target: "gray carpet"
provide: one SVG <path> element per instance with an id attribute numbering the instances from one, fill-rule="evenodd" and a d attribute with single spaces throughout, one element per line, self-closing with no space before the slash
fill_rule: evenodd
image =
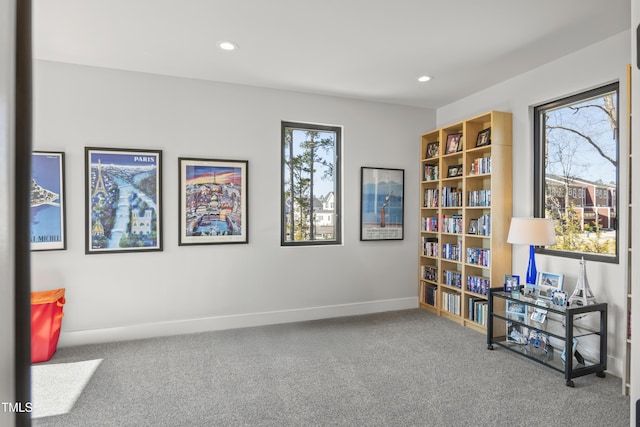
<path id="1" fill-rule="evenodd" d="M 487 350 L 485 336 L 423 311 L 405 310 L 378 314 L 133 341 L 58 349 L 50 363 L 72 362 L 99 358 L 103 360 L 69 414 L 33 420 L 33 426 L 483 426 L 629 426 L 629 398 L 621 395 L 621 380 L 608 374 L 605 379 L 591 375 L 575 379 L 575 389 L 565 386 L 562 374 L 520 357 L 504 349 Z"/>

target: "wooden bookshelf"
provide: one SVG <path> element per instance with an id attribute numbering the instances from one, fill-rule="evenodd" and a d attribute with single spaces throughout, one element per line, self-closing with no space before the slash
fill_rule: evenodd
<path id="1" fill-rule="evenodd" d="M 489 287 L 502 285 L 505 274 L 511 274 L 511 245 L 506 242 L 512 211 L 512 113 L 492 111 L 421 135 L 420 202 L 419 295 L 420 307 L 480 332 L 486 333 Z M 476 146 L 480 132 L 490 129 L 489 144 Z M 457 134 L 462 134 L 455 152 Z"/>

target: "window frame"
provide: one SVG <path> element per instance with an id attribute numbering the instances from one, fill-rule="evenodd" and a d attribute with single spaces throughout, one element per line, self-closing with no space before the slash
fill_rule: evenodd
<path id="1" fill-rule="evenodd" d="M 342 211 L 341 194 L 342 190 L 341 186 L 342 166 L 341 162 L 342 138 L 342 126 L 288 121 L 281 121 L 281 128 L 280 152 L 281 156 L 281 196 L 280 239 L 282 247 L 319 246 L 331 246 L 342 245 Z M 286 176 L 285 133 L 287 128 L 291 128 L 299 130 L 310 130 L 324 132 L 334 132 L 336 136 L 335 147 L 335 162 L 334 167 L 335 175 L 334 179 L 335 183 L 334 188 L 334 239 L 328 240 L 320 240 L 286 241 L 285 234 L 287 225 L 286 216 L 286 200 L 285 188 Z"/>
<path id="2" fill-rule="evenodd" d="M 610 93 L 616 92 L 616 113 L 617 128 L 615 132 L 617 165 L 615 174 L 616 180 L 614 210 L 618 219 L 619 209 L 620 170 L 620 83 L 618 81 L 607 84 L 572 95 L 554 100 L 534 107 L 533 112 L 534 177 L 534 218 L 545 218 L 545 180 L 546 176 L 545 165 L 546 142 L 545 133 L 546 122 L 543 118 L 546 111 L 553 110 Z M 615 255 L 608 255 L 584 252 L 576 252 L 559 249 L 553 249 L 541 246 L 535 248 L 536 253 L 575 259 L 582 259 L 592 261 L 618 264 L 620 257 L 620 225 L 618 221 L 615 240 Z"/>

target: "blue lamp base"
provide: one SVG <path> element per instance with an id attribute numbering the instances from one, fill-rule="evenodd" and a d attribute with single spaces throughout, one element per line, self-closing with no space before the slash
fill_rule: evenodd
<path id="1" fill-rule="evenodd" d="M 526 284 L 532 284 L 532 285 L 536 283 L 537 273 L 536 265 L 535 260 L 535 249 L 533 245 L 530 245 L 530 251 L 529 260 L 526 277 Z"/>

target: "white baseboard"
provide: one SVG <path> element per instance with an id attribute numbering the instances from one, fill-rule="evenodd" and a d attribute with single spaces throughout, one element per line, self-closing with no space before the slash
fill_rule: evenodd
<path id="1" fill-rule="evenodd" d="M 58 345 L 60 347 L 120 341 L 184 334 L 285 323 L 373 313 L 416 308 L 419 306 L 417 297 L 403 298 L 328 306 L 233 315 L 141 324 L 119 327 L 78 331 L 62 331 Z"/>

